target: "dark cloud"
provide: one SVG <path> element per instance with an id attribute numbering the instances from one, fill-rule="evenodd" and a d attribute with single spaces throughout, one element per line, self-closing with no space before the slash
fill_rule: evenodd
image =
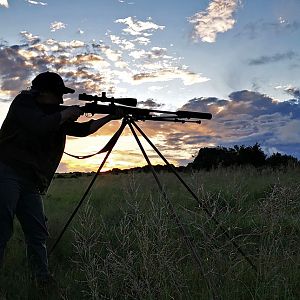
<path id="1" fill-rule="evenodd" d="M 13 93 L 20 90 L 26 86 L 31 75 L 32 70 L 26 63 L 26 59 L 18 53 L 19 48 L 14 46 L 12 47 L 0 46 L 0 77 L 2 84 L 1 89 L 10 93 Z"/>
<path id="2" fill-rule="evenodd" d="M 0 42 L 0 87 L 3 93 L 7 95 L 15 95 L 21 90 L 30 87 L 32 78 L 39 73 L 49 70 L 50 71 L 59 72 L 69 85 L 77 89 L 79 93 L 83 92 L 92 93 L 97 93 L 105 90 L 110 93 L 114 93 L 114 84 L 111 77 L 107 75 L 110 72 L 100 72 L 96 70 L 95 65 L 105 70 L 110 65 L 100 55 L 102 49 L 95 49 L 90 45 L 76 40 L 60 42 L 55 40 L 48 40 L 42 41 L 39 37 L 25 31 L 21 32 L 21 43 L 9 46 L 7 42 L 3 41 Z M 78 54 L 78 48 L 84 48 L 85 52 Z"/>
<path id="3" fill-rule="evenodd" d="M 296 58 L 299 56 L 293 51 L 289 51 L 285 53 L 278 53 L 271 56 L 262 56 L 258 58 L 249 60 L 248 64 L 251 65 L 261 65 L 265 64 L 274 63 L 284 60 L 291 60 Z"/>
<path id="4" fill-rule="evenodd" d="M 180 134 L 174 135 L 170 134 L 166 136 L 166 143 L 175 143 L 177 139 L 181 145 L 198 145 L 199 147 L 209 144 L 214 145 L 231 146 L 238 144 L 252 145 L 258 142 L 266 149 L 272 149 L 269 151 L 279 151 L 300 157 L 300 105 L 298 101 L 294 99 L 280 102 L 275 100 L 268 96 L 257 92 L 244 90 L 234 92 L 230 94 L 227 100 L 214 98 L 196 98 L 189 101 L 180 109 L 208 112 L 213 113 L 213 119 L 210 121 L 204 121 L 198 130 L 196 127 L 190 127 L 187 134 L 183 132 Z M 292 90 L 296 95 L 300 91 Z M 202 133 L 198 134 L 201 127 Z"/>
<path id="5" fill-rule="evenodd" d="M 285 92 L 288 94 L 292 95 L 294 98 L 299 99 L 300 99 L 300 90 L 299 88 L 291 87 L 286 89 L 285 88 Z"/>
<path id="6" fill-rule="evenodd" d="M 144 107 L 151 108 L 155 109 L 156 108 L 162 107 L 163 104 L 155 102 L 154 99 L 148 99 L 145 101 L 139 101 L 139 103 L 138 104 Z"/>
<path id="7" fill-rule="evenodd" d="M 167 140 L 169 145 L 174 145 L 178 144 L 178 142 L 182 145 L 195 145 L 199 144 L 208 143 L 211 141 L 211 136 L 205 135 L 191 135 L 187 134 L 177 133 L 178 134 L 174 134 L 168 135 L 168 139 Z M 182 146 L 179 148 L 182 149 Z"/>

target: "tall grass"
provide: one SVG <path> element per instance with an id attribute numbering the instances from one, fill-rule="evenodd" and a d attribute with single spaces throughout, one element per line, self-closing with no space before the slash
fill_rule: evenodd
<path id="1" fill-rule="evenodd" d="M 124 200 L 127 206 L 123 212 L 119 222 L 108 229 L 103 220 L 98 226 L 99 230 L 97 235 L 93 229 L 97 222 L 90 205 L 86 205 L 80 216 L 80 229 L 74 229 L 74 245 L 77 255 L 75 261 L 84 278 L 83 294 L 87 295 L 92 299 L 117 299 L 121 297 L 125 299 L 160 299 L 179 298 L 183 293 L 188 294 L 189 292 L 185 283 L 185 279 L 181 271 L 180 263 L 183 258 L 179 252 L 181 245 L 177 238 L 171 238 L 174 225 L 171 225 L 165 205 L 159 197 L 156 202 L 149 194 L 147 206 L 148 210 L 143 209 L 142 200 L 139 196 L 139 187 L 131 180 L 124 190 Z"/>
<path id="2" fill-rule="evenodd" d="M 158 192 L 151 174 L 110 175 L 100 176 L 94 189 L 87 202 L 80 211 L 71 228 L 50 259 L 50 264 L 63 288 L 60 293 L 60 299 L 261 299 L 299 299 L 300 261 L 299 249 L 300 245 L 300 169 L 293 169 L 276 171 L 247 169 L 219 169 L 208 172 L 198 172 L 182 175 L 199 197 L 202 202 L 230 235 L 231 239 L 237 243 L 258 268 L 257 275 L 215 223 L 201 209 L 170 173 L 160 174 L 165 188 L 186 230 L 196 249 L 201 261 L 201 271 L 195 262 L 164 200 Z M 51 235 L 50 244 L 55 239 L 65 220 L 80 197 L 80 191 L 87 185 L 90 178 L 82 177 L 77 179 L 55 179 L 45 202 Z M 23 253 L 23 237 L 17 223 L 16 233 L 9 245 L 4 268 L 1 274 L 1 291 L 3 299 L 26 299 L 29 279 Z"/>

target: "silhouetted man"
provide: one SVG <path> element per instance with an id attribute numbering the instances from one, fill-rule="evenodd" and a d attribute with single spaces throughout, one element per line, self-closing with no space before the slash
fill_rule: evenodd
<path id="1" fill-rule="evenodd" d="M 13 232 L 13 220 L 16 215 L 22 227 L 27 247 L 27 256 L 31 270 L 35 278 L 41 282 L 46 282 L 51 279 L 48 268 L 46 244 L 48 233 L 41 194 L 46 192 L 61 159 L 65 147 L 66 135 L 82 137 L 93 133 L 108 122 L 119 117 L 109 115 L 99 119 L 81 123 L 75 122 L 82 113 L 79 107 L 72 106 L 60 112 L 59 106 L 63 101 L 63 94 L 74 93 L 73 89 L 66 87 L 62 79 L 58 74 L 50 72 L 40 73 L 33 81 L 31 89 L 20 93 L 12 102 L 7 115 L 0 130 L 0 266 L 3 262 L 5 247 Z"/>

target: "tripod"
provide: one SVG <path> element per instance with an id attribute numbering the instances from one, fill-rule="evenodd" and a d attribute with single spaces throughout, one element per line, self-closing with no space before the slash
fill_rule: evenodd
<path id="1" fill-rule="evenodd" d="M 171 172 L 175 175 L 180 182 L 197 202 L 199 206 L 207 215 L 220 229 L 226 237 L 249 264 L 253 270 L 257 273 L 257 268 L 236 242 L 232 239 L 226 230 L 204 205 L 195 193 L 191 189 L 175 169 L 161 153 L 137 124 L 133 117 L 126 115 L 123 119 L 122 124 L 105 147 L 95 154 L 107 152 L 103 160 L 94 176 L 84 194 L 66 223 L 64 227 L 49 252 L 49 257 L 54 250 L 61 239 L 64 233 L 79 209 L 92 187 L 105 163 L 126 126 L 128 125 L 153 175 L 159 189 L 171 213 L 172 218 L 174 219 L 179 229 L 187 247 L 190 251 L 202 274 L 204 273 L 201 261 L 198 255 L 193 241 L 187 233 L 187 231 L 176 212 L 174 206 L 168 198 L 166 192 L 165 192 L 157 174 L 137 134 L 136 129 L 168 167 Z M 84 158 L 93 156 L 94 154 L 82 157 L 72 156 L 79 158 Z"/>

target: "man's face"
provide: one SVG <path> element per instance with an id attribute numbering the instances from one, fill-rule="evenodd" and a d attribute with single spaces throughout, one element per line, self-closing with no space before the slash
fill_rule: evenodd
<path id="1" fill-rule="evenodd" d="M 39 98 L 39 103 L 46 104 L 56 104 L 56 105 L 64 103 L 63 102 L 63 94 L 60 92 L 46 91 L 42 91 Z"/>

